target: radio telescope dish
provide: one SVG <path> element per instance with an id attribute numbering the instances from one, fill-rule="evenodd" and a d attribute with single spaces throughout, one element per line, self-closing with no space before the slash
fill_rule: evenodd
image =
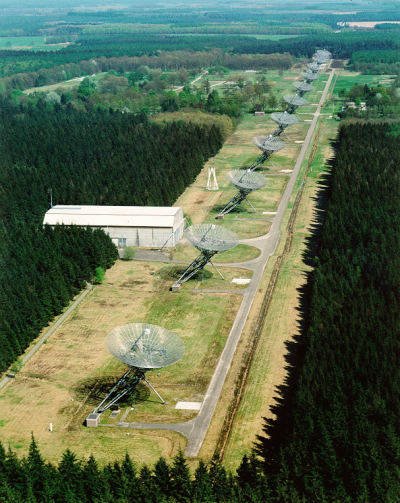
<path id="1" fill-rule="evenodd" d="M 302 74 L 303 78 L 308 82 L 314 81 L 315 80 L 319 78 L 319 75 L 316 74 L 311 71 L 303 71 Z"/>
<path id="2" fill-rule="evenodd" d="M 273 136 L 277 136 L 281 134 L 284 130 L 286 128 L 290 125 L 291 125 L 295 124 L 299 122 L 299 120 L 297 116 L 286 111 L 282 112 L 275 112 L 271 114 L 270 115 L 271 119 L 277 123 L 279 127 L 274 131 Z"/>
<path id="3" fill-rule="evenodd" d="M 271 119 L 279 125 L 282 126 L 280 125 L 287 127 L 287 126 L 295 124 L 299 122 L 299 120 L 295 115 L 289 114 L 289 113 L 285 111 L 286 112 L 275 112 L 270 114 Z"/>
<path id="4" fill-rule="evenodd" d="M 240 169 L 228 172 L 227 177 L 230 182 L 237 187 L 251 191 L 259 189 L 268 184 L 268 180 L 262 175 L 258 173 L 251 172 L 247 170 Z"/>
<path id="5" fill-rule="evenodd" d="M 185 236 L 197 249 L 215 252 L 215 253 L 228 250 L 234 247 L 238 244 L 239 240 L 235 233 L 224 227 L 211 224 L 197 224 L 189 227 L 185 230 Z"/>
<path id="6" fill-rule="evenodd" d="M 326 57 L 327 59 L 331 58 L 332 55 L 330 51 L 321 49 L 320 49 L 316 51 L 315 55 Z"/>
<path id="7" fill-rule="evenodd" d="M 106 345 L 110 353 L 125 364 L 142 369 L 152 369 L 165 367 L 177 362 L 184 354 L 184 345 L 181 339 L 174 333 L 166 329 L 153 325 L 142 323 L 131 323 L 113 329 L 106 337 Z"/>
<path id="8" fill-rule="evenodd" d="M 325 64 L 329 59 L 330 58 L 323 55 L 315 54 L 312 59 L 317 63 L 320 64 Z"/>
<path id="9" fill-rule="evenodd" d="M 134 389 L 143 379 L 165 404 L 163 399 L 145 377 L 146 372 L 155 369 L 159 369 L 171 365 L 181 359 L 185 352 L 183 341 L 174 333 L 168 330 L 154 325 L 143 323 L 132 323 L 115 328 L 107 335 L 105 343 L 110 353 L 119 360 L 130 367 L 117 382 L 98 406 L 86 417 L 86 426 L 95 426 L 99 424 L 101 414 L 112 407 L 124 396 Z"/>
<path id="10" fill-rule="evenodd" d="M 253 138 L 253 141 L 257 147 L 259 147 L 264 153 L 246 169 L 249 171 L 254 171 L 258 166 L 264 162 L 269 158 L 271 154 L 284 148 L 286 145 L 282 140 L 273 135 L 267 136 L 258 136 Z M 270 161 L 272 165 L 274 164 Z"/>
<path id="11" fill-rule="evenodd" d="M 216 253 L 228 250 L 234 247 L 238 244 L 239 240 L 236 234 L 226 228 L 212 224 L 197 224 L 189 227 L 185 231 L 185 236 L 197 249 L 201 251 L 200 255 L 188 266 L 177 281 L 172 287 L 173 291 L 179 289 L 181 285 L 190 279 L 194 275 L 205 267 L 209 262 L 223 279 L 225 278 L 210 260 Z"/>
<path id="12" fill-rule="evenodd" d="M 286 143 L 282 140 L 271 135 L 269 136 L 258 136 L 253 138 L 254 144 L 264 152 L 270 154 L 278 151 L 286 147 Z"/>
<path id="13" fill-rule="evenodd" d="M 228 213 L 239 204 L 246 199 L 255 212 L 256 211 L 252 204 L 247 199 L 247 195 L 253 191 L 261 188 L 267 185 L 268 181 L 263 175 L 247 170 L 231 170 L 227 175 L 229 181 L 238 188 L 238 192 L 224 208 L 216 218 L 223 218 L 224 215 Z"/>
<path id="14" fill-rule="evenodd" d="M 308 101 L 304 98 L 298 95 L 284 95 L 283 99 L 289 104 L 294 107 L 303 106 L 308 104 Z"/>
<path id="15" fill-rule="evenodd" d="M 295 86 L 299 93 L 301 95 L 307 92 L 314 90 L 314 86 L 306 82 L 302 82 L 296 81 L 292 83 Z"/>
<path id="16" fill-rule="evenodd" d="M 308 63 L 307 66 L 313 73 L 317 73 L 321 68 L 321 64 L 316 63 L 318 62 L 314 62 L 312 63 Z"/>

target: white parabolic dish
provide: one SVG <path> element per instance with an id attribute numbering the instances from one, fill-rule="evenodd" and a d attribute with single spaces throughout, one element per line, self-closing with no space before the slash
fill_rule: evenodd
<path id="1" fill-rule="evenodd" d="M 149 369 L 162 368 L 171 365 L 179 360 L 183 356 L 185 351 L 183 342 L 178 335 L 164 328 L 149 324 L 143 323 L 133 323 L 117 327 L 108 334 L 105 342 L 108 349 L 112 355 L 124 363 L 131 366 L 143 369 Z"/>
<path id="2" fill-rule="evenodd" d="M 227 177 L 230 182 L 234 185 L 239 188 L 254 190 L 260 189 L 265 186 L 268 182 L 266 178 L 262 175 L 258 173 L 252 172 L 246 170 L 240 169 L 228 172 Z"/>
<path id="3" fill-rule="evenodd" d="M 239 240 L 235 233 L 224 227 L 213 224 L 196 224 L 189 227 L 185 230 L 185 236 L 191 243 L 193 245 L 200 250 L 213 251 L 218 252 L 225 251 L 234 247 L 238 244 Z"/>

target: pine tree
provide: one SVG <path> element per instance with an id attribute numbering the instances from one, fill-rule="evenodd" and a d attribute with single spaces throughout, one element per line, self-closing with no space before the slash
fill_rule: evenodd
<path id="1" fill-rule="evenodd" d="M 76 455 L 68 449 L 63 454 L 60 462 L 58 466 L 60 485 L 58 493 L 58 497 L 64 498 L 63 503 L 69 503 L 73 501 L 85 501 L 85 495 L 84 497 L 82 474 L 81 463 L 77 459 Z"/>
<path id="2" fill-rule="evenodd" d="M 163 493 L 168 499 L 172 492 L 171 470 L 166 461 L 164 457 L 160 457 L 154 466 L 153 473 L 154 473 L 153 477 L 155 486 L 157 487 L 159 491 Z"/>
<path id="3" fill-rule="evenodd" d="M 215 453 L 210 463 L 209 469 L 209 473 L 214 497 L 216 501 L 227 502 L 234 500 L 234 492 L 233 488 L 234 484 L 232 480 L 228 475 L 227 471 L 223 466 L 218 454 Z"/>
<path id="4" fill-rule="evenodd" d="M 127 500 L 133 503 L 138 500 L 139 492 L 139 488 L 138 477 L 136 469 L 129 455 L 126 454 L 121 466 L 124 482 L 128 496 Z"/>
<path id="5" fill-rule="evenodd" d="M 173 459 L 173 463 L 170 471 L 171 475 L 171 484 L 172 494 L 176 501 L 184 503 L 185 502 L 190 502 L 191 498 L 191 476 L 189 468 L 186 460 L 182 451 L 180 449 L 178 453 Z"/>
<path id="6" fill-rule="evenodd" d="M 197 469 L 195 470 L 194 479 L 192 486 L 193 502 L 210 503 L 214 501 L 212 488 L 211 481 L 208 471 L 207 465 L 200 459 Z"/>
<path id="7" fill-rule="evenodd" d="M 47 478 L 47 468 L 37 446 L 37 445 L 32 432 L 31 437 L 31 442 L 29 448 L 28 456 L 26 462 L 26 468 L 30 486 L 32 487 L 33 494 L 37 500 L 40 500 L 44 489 L 44 485 Z"/>
<path id="8" fill-rule="evenodd" d="M 82 469 L 82 477 L 83 489 L 87 499 L 88 503 L 94 503 L 101 497 L 104 492 L 104 479 L 101 475 L 101 472 L 99 468 L 96 460 L 92 454 L 91 454 L 88 460 L 84 465 Z"/>

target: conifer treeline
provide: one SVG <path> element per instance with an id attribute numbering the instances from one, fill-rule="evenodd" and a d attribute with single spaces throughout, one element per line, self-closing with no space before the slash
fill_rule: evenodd
<path id="1" fill-rule="evenodd" d="M 19 108 L 1 108 L 2 124 L 0 130 L 1 168 L 0 179 L 4 189 L 1 199 L 3 215 L 8 219 L 23 207 L 23 213 L 42 218 L 48 207 L 48 191 L 52 186 L 54 204 L 152 205 L 156 206 L 171 205 L 199 173 L 205 160 L 216 153 L 222 145 L 221 131 L 214 125 L 199 126 L 184 122 L 160 124 L 148 123 L 144 114 L 114 113 L 105 112 L 87 113 L 75 110 L 71 106 L 59 107 L 53 112 L 34 108 L 29 108 L 21 114 Z M 18 187 L 19 196 L 24 195 L 24 201 L 15 194 Z"/>
<path id="2" fill-rule="evenodd" d="M 207 464 L 201 461 L 194 473 L 190 471 L 186 460 L 181 452 L 175 456 L 170 463 L 161 457 L 153 467 L 135 465 L 127 453 L 121 460 L 101 467 L 92 454 L 86 462 L 79 459 L 67 448 L 57 466 L 45 462 L 41 455 L 33 437 L 27 459 L 18 459 L 11 450 L 6 451 L 0 442 L 0 503 L 7 503 L 213 503 L 217 502 L 236 503 L 247 503 L 264 501 L 262 494 L 262 480 L 250 477 L 249 469 L 254 460 L 246 458 L 235 476 L 227 472 L 216 456 Z"/>
<path id="3" fill-rule="evenodd" d="M 312 276 L 312 290 L 307 328 L 301 341 L 304 358 L 296 383 L 286 390 L 284 404 L 276 410 L 278 418 L 275 422 L 266 422 L 265 430 L 272 438 L 260 437 L 257 452 L 262 456 L 265 473 L 269 479 L 268 485 L 286 501 L 334 501 L 395 502 L 400 494 L 400 375 L 399 368 L 400 346 L 400 175 L 400 145 L 397 137 L 387 136 L 388 125 L 354 124 L 340 128 L 339 145 L 332 173 L 331 194 L 316 266 Z"/>
<path id="4" fill-rule="evenodd" d="M 58 226 L 54 229 L 12 219 L 7 226 L 1 225 L 0 264 L 0 372 L 6 370 L 24 351 L 39 334 L 42 328 L 46 327 L 54 318 L 85 285 L 87 281 L 92 281 L 96 267 L 108 268 L 114 263 L 118 255 L 117 250 L 107 235 L 103 231 L 73 227 Z"/>
<path id="5" fill-rule="evenodd" d="M 150 125 L 142 115 L 102 112 L 79 112 L 68 106 L 60 106 L 53 111 L 38 108 L 16 106 L 11 100 L 1 99 L 0 104 L 0 334 L 0 372 L 4 371 L 26 348 L 39 333 L 84 285 L 91 280 L 97 267 L 108 268 L 116 259 L 118 251 L 103 231 L 62 226 L 53 229 L 42 226 L 44 214 L 49 207 L 49 188 L 53 190 L 54 204 L 171 205 L 198 174 L 206 159 L 217 152 L 222 142 L 221 132 L 214 126 L 195 126 L 183 123 Z"/>

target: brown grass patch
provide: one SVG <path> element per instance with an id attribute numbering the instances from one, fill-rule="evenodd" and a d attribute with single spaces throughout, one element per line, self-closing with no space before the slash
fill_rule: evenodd
<path id="1" fill-rule="evenodd" d="M 4 388 L 1 395 L 2 417 L 7 419 L 1 430 L 1 436 L 15 448 L 26 454 L 32 431 L 45 458 L 51 461 L 57 461 L 67 445 L 80 456 L 95 452 L 97 458 L 110 460 L 121 455 L 121 450 L 114 450 L 112 443 L 121 434 L 100 426 L 95 430 L 83 427 L 84 420 L 116 381 L 126 370 L 126 366 L 110 355 L 105 346 L 104 339 L 108 332 L 117 326 L 132 322 L 147 322 L 170 328 L 184 339 L 186 352 L 182 360 L 170 367 L 149 373 L 147 377 L 168 404 L 164 406 L 145 384 L 139 386 L 139 395 L 129 395 L 122 405 L 128 413 L 126 421 L 167 422 L 186 421 L 194 416 L 195 412 L 174 409 L 177 401 L 201 401 L 235 316 L 241 297 L 234 294 L 195 295 L 190 292 L 168 292 L 169 283 L 165 283 L 155 275 L 161 264 L 119 261 L 107 272 L 104 284 L 95 287 L 74 312 L 20 371 L 15 379 Z M 140 442 L 140 450 L 148 448 L 148 458 L 153 462 L 161 455 L 168 457 L 170 452 L 176 453 L 176 448 L 184 446 L 177 435 L 167 432 L 158 432 L 156 439 L 152 432 L 135 432 L 130 435 Z M 110 420 L 108 412 L 102 416 L 102 423 L 115 424 L 121 420 L 122 413 L 114 420 Z M 49 423 L 54 423 L 50 439 Z M 134 402 L 134 411 L 129 410 Z"/>

